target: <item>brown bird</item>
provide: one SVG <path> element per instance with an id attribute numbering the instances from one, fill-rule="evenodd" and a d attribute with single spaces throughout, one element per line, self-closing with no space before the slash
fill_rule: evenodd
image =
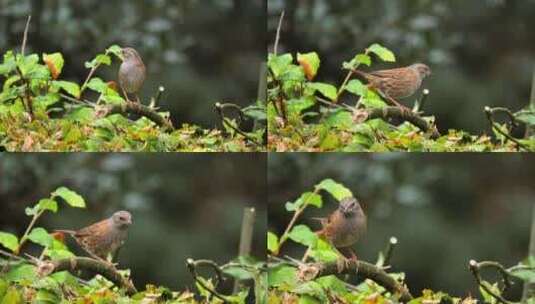
<path id="1" fill-rule="evenodd" d="M 144 64 L 141 58 L 136 50 L 132 48 L 127 47 L 122 49 L 121 53 L 123 61 L 119 68 L 118 77 L 119 84 L 127 101 L 130 101 L 127 94 L 136 94 L 136 99 L 139 103 L 139 98 L 137 95 L 144 83 L 146 75 L 146 69 Z"/>
<path id="2" fill-rule="evenodd" d="M 318 236 L 326 240 L 327 241 L 338 250 L 342 258 L 342 265 L 338 262 L 338 270 L 340 271 L 347 264 L 348 260 L 341 251 L 349 252 L 350 256 L 350 260 L 357 260 L 357 258 L 351 247 L 353 245 L 366 233 L 367 225 L 367 219 L 357 199 L 352 197 L 348 197 L 341 200 L 338 208 L 327 218 L 320 219 L 323 228 L 317 232 Z"/>
<path id="3" fill-rule="evenodd" d="M 353 71 L 367 80 L 370 88 L 374 89 L 384 96 L 387 99 L 399 107 L 404 108 L 396 99 L 404 98 L 412 96 L 421 86 L 424 79 L 431 74 L 431 69 L 426 65 L 421 63 L 417 63 L 406 67 L 376 71 L 368 73 L 357 70 Z"/>
<path id="4" fill-rule="evenodd" d="M 75 239 L 78 244 L 94 258 L 105 261 L 107 261 L 108 255 L 114 257 L 126 240 L 128 228 L 132 223 L 132 219 L 131 214 L 127 211 L 119 211 L 114 213 L 111 217 L 76 231 L 70 230 L 56 230 L 56 232 L 63 233 L 70 235 Z"/>

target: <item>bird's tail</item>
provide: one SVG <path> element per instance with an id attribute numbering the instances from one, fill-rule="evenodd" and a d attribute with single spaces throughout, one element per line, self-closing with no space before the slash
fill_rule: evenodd
<path id="1" fill-rule="evenodd" d="M 359 70 L 353 69 L 352 72 L 357 75 L 367 80 L 369 80 L 372 76 L 369 74 L 365 72 Z"/>

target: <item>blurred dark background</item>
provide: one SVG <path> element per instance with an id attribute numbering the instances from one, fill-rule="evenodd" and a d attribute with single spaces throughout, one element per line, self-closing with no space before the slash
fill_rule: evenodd
<path id="1" fill-rule="evenodd" d="M 186 258 L 210 259 L 222 264 L 237 257 L 243 209 L 250 206 L 256 207 L 257 213 L 252 255 L 259 259 L 265 258 L 266 196 L 266 154 L 245 154 L 81 154 L 13 154 L 0 156 L 0 231 L 16 233 L 21 236 L 31 219 L 24 214 L 24 209 L 35 204 L 39 199 L 48 197 L 58 186 L 66 186 L 83 196 L 87 204 L 87 209 L 70 208 L 62 203 L 57 214 L 48 213 L 36 224 L 49 230 L 81 228 L 109 216 L 115 211 L 122 209 L 131 211 L 133 218 L 128 240 L 119 255 L 120 267 L 131 269 L 133 280 L 138 288 L 142 288 L 148 283 L 164 285 L 174 290 L 195 289 L 185 265 Z M 76 248 L 75 243 L 70 242 L 71 248 Z"/>
<path id="2" fill-rule="evenodd" d="M 438 126 L 442 131 L 452 128 L 467 130 L 474 133 L 490 132 L 483 110 L 484 106 L 504 106 L 516 111 L 527 106 L 530 94 L 531 77 L 534 67 L 535 39 L 535 0 L 483 0 L 477 1 L 447 0 L 339 0 L 335 1 L 323 0 L 297 1 L 269 0 L 268 29 L 270 45 L 274 42 L 276 29 L 281 11 L 286 10 L 286 16 L 282 29 L 279 52 L 303 52 L 317 51 L 322 61 L 317 81 L 341 85 L 346 72 L 341 70 L 342 63 L 349 60 L 373 43 L 379 43 L 395 52 L 397 63 L 373 65 L 372 69 L 389 68 L 408 65 L 417 62 L 427 63 L 434 73 L 423 85 L 432 91 L 424 109 L 427 114 L 436 115 Z M 408 105 L 414 103 L 415 97 L 402 101 Z M 346 100 L 349 104 L 354 104 L 355 100 Z"/>
<path id="3" fill-rule="evenodd" d="M 223 101 L 246 105 L 252 104 L 256 99 L 260 63 L 265 60 L 266 0 L 194 0 L 172 1 L 159 0 L 127 1 L 113 0 L 109 1 L 91 0 L 78 1 L 40 0 L 0 0 L 0 52 L 20 48 L 27 16 L 31 13 L 32 17 L 26 52 L 46 53 L 61 52 L 66 60 L 62 78 L 82 83 L 89 72 L 83 65 L 112 44 L 135 47 L 147 66 L 147 79 L 140 95 L 147 105 L 150 96 L 155 96 L 158 86 L 163 85 L 166 89 L 161 105 L 162 109 L 171 111 L 173 119 L 178 126 L 185 122 L 199 124 L 206 128 L 217 126 L 217 116 L 214 110 L 214 103 Z M 120 61 L 115 57 L 111 67 L 101 67 L 95 75 L 107 81 L 115 80 Z"/>
<path id="4" fill-rule="evenodd" d="M 270 190 L 268 200 L 268 229 L 280 235 L 292 216 L 284 208 L 285 203 L 297 199 L 301 193 L 313 190 L 313 186 L 326 178 L 331 178 L 347 186 L 361 202 L 368 217 L 368 232 L 364 239 L 353 247 L 361 260 L 375 262 L 379 251 L 383 250 L 390 237 L 395 236 L 400 241 L 391 260 L 394 272 L 405 272 L 407 283 L 413 293 L 419 295 L 424 288 L 447 292 L 454 296 L 480 296 L 477 286 L 468 269 L 469 260 L 495 260 L 507 267 L 515 265 L 527 256 L 532 209 L 535 198 L 535 155 L 501 154 L 391 154 L 350 155 L 338 154 L 271 154 L 268 168 L 268 186 Z M 323 191 L 324 205 L 322 209 L 308 208 L 297 224 L 306 224 L 319 231 L 319 224 L 309 218 L 325 216 L 337 207 L 336 201 Z M 292 242 L 287 242 L 282 253 L 301 258 L 305 248 Z M 519 297 L 522 284 L 517 284 L 506 297 Z M 484 276 L 494 282 L 498 281 L 494 275 L 484 272 Z"/>

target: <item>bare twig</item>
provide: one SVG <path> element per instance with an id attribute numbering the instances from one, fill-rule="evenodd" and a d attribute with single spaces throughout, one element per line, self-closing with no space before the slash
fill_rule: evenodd
<path id="1" fill-rule="evenodd" d="M 532 109 L 535 109 L 535 63 L 533 67 L 532 77 L 532 81 L 531 90 L 529 107 Z M 526 129 L 525 134 L 525 138 L 529 138 L 529 137 L 534 135 L 535 133 L 535 127 L 533 126 L 528 126 Z"/>
<path id="2" fill-rule="evenodd" d="M 233 130 L 237 133 L 241 135 L 251 142 L 257 146 L 263 146 L 263 144 L 261 143 L 255 138 L 246 133 L 237 127 L 233 125 L 227 121 L 223 111 L 226 108 L 231 108 L 236 110 L 239 116 L 241 122 L 242 119 L 243 121 L 243 113 L 242 109 L 238 106 L 234 104 L 227 103 L 223 104 L 219 103 L 215 103 L 215 108 L 218 114 L 222 124 L 225 128 L 225 126 Z"/>
<path id="3" fill-rule="evenodd" d="M 278 53 L 278 47 L 280 39 L 280 34 L 284 17 L 285 15 L 285 11 L 283 10 L 280 17 L 277 29 L 275 43 L 274 42 L 273 54 L 276 56 Z"/>
<path id="4" fill-rule="evenodd" d="M 130 113 L 140 115 L 145 117 L 157 124 L 159 126 L 169 130 L 174 130 L 174 127 L 170 121 L 152 108 L 146 106 L 136 102 L 126 102 L 116 105 L 109 105 L 101 106 L 100 109 L 97 106 L 97 112 L 101 112 L 103 116 L 107 116 L 113 114 L 123 114 Z"/>
<path id="5" fill-rule="evenodd" d="M 377 264 L 376 262 L 376 266 L 381 267 L 385 266 L 390 264 L 390 261 L 393 254 L 393 252 L 398 243 L 398 241 L 396 237 L 391 237 L 388 242 L 384 251 L 381 252 L 381 258 L 379 258 Z"/>
<path id="6" fill-rule="evenodd" d="M 31 15 L 29 15 L 27 19 L 27 21 L 25 27 L 22 44 L 21 49 L 21 53 L 23 57 L 25 54 L 25 48 L 26 48 L 28 32 L 31 19 Z"/>
<path id="7" fill-rule="evenodd" d="M 41 261 L 37 262 L 38 268 L 44 270 L 39 274 L 44 275 L 49 275 L 52 273 L 63 271 L 69 271 L 86 270 L 98 273 L 116 285 L 125 288 L 128 295 L 134 295 L 137 291 L 133 284 L 130 280 L 123 277 L 112 264 L 85 257 L 74 257 L 53 261 Z"/>
<path id="8" fill-rule="evenodd" d="M 488 106 L 484 108 L 484 109 L 487 119 L 491 125 L 492 129 L 504 136 L 507 140 L 511 141 L 516 144 L 518 150 L 523 149 L 527 151 L 531 151 L 530 147 L 527 146 L 506 132 L 503 131 L 500 127 L 494 120 L 493 115 L 495 111 L 502 111 L 500 107 L 498 110 L 490 108 Z M 504 112 L 507 113 L 507 111 Z M 513 119 L 512 122 L 514 121 Z"/>
<path id="9" fill-rule="evenodd" d="M 350 260 L 341 272 L 339 271 L 337 262 L 323 263 L 317 263 L 301 264 L 299 267 L 299 277 L 302 279 L 307 281 L 316 279 L 325 276 L 342 274 L 353 275 L 357 275 L 373 281 L 379 284 L 392 293 L 398 293 L 400 296 L 400 300 L 405 303 L 409 301 L 413 298 L 407 287 L 400 283 L 381 268 L 369 263 L 362 261 Z"/>
<path id="10" fill-rule="evenodd" d="M 216 275 L 216 282 L 214 285 L 216 289 L 218 285 L 222 280 L 222 272 L 219 266 L 215 262 L 208 260 L 194 260 L 189 257 L 186 261 L 186 265 L 194 279 L 199 285 L 217 298 L 221 300 L 225 303 L 230 303 L 223 294 L 222 295 L 206 285 L 203 281 L 198 278 L 197 267 L 202 266 L 209 266 L 215 271 Z"/>
<path id="11" fill-rule="evenodd" d="M 528 252 L 528 256 L 535 256 L 535 205 L 532 206 L 531 226 L 530 239 Z M 531 281 L 526 281 L 525 283 L 524 281 L 522 300 L 523 302 L 527 302 L 529 298 L 531 298 L 535 296 L 535 283 Z"/>
<path id="12" fill-rule="evenodd" d="M 479 263 L 474 260 L 470 260 L 469 264 L 469 268 L 479 286 L 486 292 L 494 298 L 501 303 L 506 304 L 510 304 L 514 303 L 507 300 L 501 295 L 496 293 L 492 290 L 490 288 L 482 279 L 479 270 L 486 267 L 496 268 L 501 275 L 503 279 L 506 286 L 510 286 L 509 278 L 510 274 L 508 272 L 503 266 L 498 263 L 494 262 L 481 262 Z"/>
<path id="13" fill-rule="evenodd" d="M 246 207 L 243 212 L 242 227 L 240 238 L 239 252 L 239 256 L 247 256 L 251 254 L 253 236 L 256 211 L 254 207 Z M 240 285 L 238 280 L 235 280 L 233 291 L 235 294 L 238 290 Z"/>
<path id="14" fill-rule="evenodd" d="M 160 101 L 162 95 L 165 90 L 166 89 L 162 86 L 160 86 L 159 85 L 158 90 L 156 97 L 151 98 L 151 101 L 149 105 L 149 108 L 153 108 L 153 109 L 157 108 L 158 105 Z"/>

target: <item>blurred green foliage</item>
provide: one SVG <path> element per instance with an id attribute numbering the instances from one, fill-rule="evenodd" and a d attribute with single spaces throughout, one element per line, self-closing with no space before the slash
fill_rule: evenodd
<path id="1" fill-rule="evenodd" d="M 329 83 L 341 83 L 343 76 L 339 72 L 341 64 L 359 50 L 377 42 L 391 49 L 397 56 L 398 64 L 384 64 L 373 68 L 387 68 L 421 62 L 428 63 L 434 74 L 426 81 L 425 86 L 431 91 L 425 111 L 435 115 L 439 129 L 443 135 L 450 129 L 461 129 L 471 133 L 481 134 L 489 128 L 482 109 L 486 106 L 494 107 L 501 106 L 517 111 L 527 106 L 534 60 L 535 38 L 534 0 L 488 0 L 474 1 L 452 0 L 403 0 L 399 1 L 383 0 L 346 0 L 332 1 L 326 0 L 298 1 L 270 0 L 268 12 L 268 23 L 269 41 L 273 44 L 281 10 L 285 10 L 286 14 L 281 33 L 279 54 L 316 51 L 322 59 L 322 66 L 318 75 L 318 81 Z M 348 103 L 353 104 L 353 100 L 349 97 Z"/>
<path id="2" fill-rule="evenodd" d="M 361 203 L 368 217 L 368 231 L 365 237 L 353 247 L 357 255 L 363 261 L 375 261 L 389 238 L 394 235 L 399 241 L 391 261 L 393 268 L 388 271 L 405 273 L 405 281 L 414 295 L 418 296 L 427 288 L 461 297 L 480 294 L 477 285 L 467 268 L 470 259 L 499 261 L 502 265 L 516 265 L 527 256 L 531 210 L 535 194 L 532 186 L 535 179 L 535 158 L 529 155 L 510 155 L 462 154 L 423 155 L 398 153 L 394 154 L 345 155 L 337 154 L 273 154 L 268 165 L 268 189 L 272 189 L 268 201 L 269 216 L 268 231 L 280 237 L 293 216 L 284 206 L 296 201 L 306 192 L 325 178 L 331 178 L 347 187 Z M 319 230 L 319 224 L 311 218 L 327 216 L 336 206 L 336 200 L 327 195 L 322 195 L 323 208 L 307 208 L 294 225 L 306 225 L 313 231 Z M 287 242 L 279 256 L 287 255 L 299 259 L 307 249 L 299 243 Z M 503 295 L 510 299 L 518 298 L 523 284 L 516 284 Z M 271 236 L 271 249 L 275 248 L 275 239 Z M 496 282 L 495 277 L 489 276 L 488 281 Z"/>

